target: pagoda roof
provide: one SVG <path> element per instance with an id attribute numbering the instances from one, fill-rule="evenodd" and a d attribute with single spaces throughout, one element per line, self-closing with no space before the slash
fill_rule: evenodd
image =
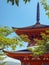
<path id="1" fill-rule="evenodd" d="M 27 50 L 27 49 L 15 51 L 9 51 L 4 49 L 3 52 L 14 53 L 31 53 L 31 51 Z"/>
<path id="2" fill-rule="evenodd" d="M 34 25 L 26 27 L 19 28 L 13 27 L 11 28 L 16 29 L 21 29 L 19 30 L 24 29 L 30 29 L 41 28 L 49 28 L 49 25 L 37 24 Z"/>

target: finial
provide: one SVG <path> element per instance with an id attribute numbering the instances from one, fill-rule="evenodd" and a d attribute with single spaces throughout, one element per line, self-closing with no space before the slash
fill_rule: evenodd
<path id="1" fill-rule="evenodd" d="M 40 12 L 39 5 L 39 1 L 37 4 L 37 24 L 40 24 L 39 19 L 40 21 Z"/>

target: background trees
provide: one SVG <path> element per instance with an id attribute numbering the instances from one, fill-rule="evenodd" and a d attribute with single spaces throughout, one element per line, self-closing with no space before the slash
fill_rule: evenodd
<path id="1" fill-rule="evenodd" d="M 46 53 L 49 53 L 49 31 L 47 30 L 45 35 L 45 33 L 41 33 L 42 40 L 35 38 L 34 40 L 37 44 L 37 46 L 29 47 L 28 46 L 28 50 L 30 50 L 33 54 L 35 57 L 42 55 Z"/>
<path id="2" fill-rule="evenodd" d="M 18 43 L 23 41 L 17 36 L 10 38 L 7 37 L 8 35 L 14 32 L 12 29 L 7 26 L 3 26 L 5 27 L 1 27 L 0 30 L 0 49 L 3 49 L 9 46 L 14 50 L 18 44 L 19 45 L 22 46 L 21 42 L 20 44 Z"/>
<path id="3" fill-rule="evenodd" d="M 23 34 L 19 36 L 21 37 L 17 36 L 18 35 L 11 37 L 13 38 L 8 38 L 8 34 L 9 35 L 14 32 L 13 29 L 8 27 L 9 26 L 3 26 L 5 27 L 0 27 L 0 49 L 3 49 L 9 47 L 10 46 L 14 51 L 16 49 L 19 44 L 20 47 L 24 46 L 23 45 L 22 41 L 27 42 L 31 41 L 29 40 L 27 35 L 23 35 Z"/>
<path id="4" fill-rule="evenodd" d="M 19 0 L 7 0 L 7 3 L 10 2 L 12 3 L 13 6 L 16 2 L 17 7 L 18 5 L 19 7 Z M 25 4 L 28 2 L 30 2 L 30 0 L 23 0 Z"/>

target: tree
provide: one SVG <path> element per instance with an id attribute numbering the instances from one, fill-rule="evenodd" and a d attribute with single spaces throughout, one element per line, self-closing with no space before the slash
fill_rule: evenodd
<path id="1" fill-rule="evenodd" d="M 19 36 L 15 36 L 11 38 L 8 38 L 8 35 L 14 32 L 13 29 L 12 29 L 7 26 L 3 26 L 5 27 L 0 27 L 0 60 L 2 60 L 7 56 L 4 57 L 5 54 L 4 53 L 5 50 L 3 49 L 11 47 L 13 51 L 14 50 L 16 49 L 18 45 L 21 47 L 23 46 L 22 41 L 25 40 L 23 41 L 28 42 L 29 41 L 28 36 L 22 34 L 22 36 L 21 34 L 19 38 Z M 4 65 L 4 63 L 0 64 L 2 65 L 3 64 Z M 21 40 L 21 38 L 22 38 L 22 39 Z"/>
<path id="2" fill-rule="evenodd" d="M 21 34 L 19 38 L 19 36 L 15 36 L 11 38 L 8 38 L 8 35 L 14 32 L 13 29 L 12 29 L 7 26 L 3 26 L 5 27 L 0 27 L 0 49 L 3 49 L 10 46 L 14 51 L 15 49 L 18 45 L 21 47 L 23 46 L 22 41 L 29 42 L 31 40 L 29 40 L 27 35 L 25 35 Z M 19 43 L 20 42 L 22 43 Z"/>
<path id="3" fill-rule="evenodd" d="M 24 42 L 28 42 L 29 44 L 30 40 L 30 38 L 29 40 L 28 35 L 21 34 L 20 37 Z"/>
<path id="4" fill-rule="evenodd" d="M 19 0 L 7 0 L 7 3 L 10 2 L 12 3 L 13 6 L 15 2 L 18 7 L 19 5 Z M 30 0 L 22 0 L 26 3 L 25 4 L 28 2 L 30 2 Z"/>
<path id="5" fill-rule="evenodd" d="M 0 49 L 3 49 L 9 46 L 14 50 L 18 44 L 19 45 L 21 46 L 23 45 L 18 43 L 23 41 L 17 36 L 16 36 L 12 38 L 8 38 L 7 36 L 15 31 L 12 30 L 12 29 L 6 26 L 2 27 L 0 29 Z"/>
<path id="6" fill-rule="evenodd" d="M 43 6 L 44 10 L 45 8 L 46 14 L 49 18 L 49 6 L 47 2 L 49 1 L 47 0 L 40 0 L 40 2 Z M 17 7 L 18 5 L 19 7 L 19 0 L 7 0 L 7 3 L 11 2 L 13 6 L 16 2 Z M 25 4 L 28 2 L 32 1 L 30 0 L 23 0 Z"/>
<path id="7" fill-rule="evenodd" d="M 42 40 L 36 38 L 36 39 L 33 40 L 37 43 L 37 46 L 34 46 L 34 50 L 33 47 L 28 47 L 28 50 L 30 50 L 36 58 L 37 57 L 40 55 L 44 55 L 43 54 L 48 52 L 49 50 L 49 31 L 46 31 L 46 34 L 44 33 L 41 34 L 42 38 Z"/>
<path id="8" fill-rule="evenodd" d="M 48 17 L 49 19 L 49 6 L 47 2 L 49 1 L 47 0 L 41 0 L 41 2 L 46 12 L 46 14 Z"/>

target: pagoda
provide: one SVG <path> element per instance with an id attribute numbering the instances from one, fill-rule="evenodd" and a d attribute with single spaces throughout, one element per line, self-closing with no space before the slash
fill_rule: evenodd
<path id="1" fill-rule="evenodd" d="M 40 14 L 39 3 L 37 5 L 37 16 L 36 20 L 37 18 L 36 22 L 37 20 L 36 24 L 28 27 L 18 28 L 12 27 L 16 34 L 18 34 L 20 36 L 22 34 L 27 35 L 30 40 L 29 44 L 27 45 L 30 46 L 31 46 L 35 44 L 34 39 L 35 38 L 41 39 L 41 35 L 39 34 L 44 33 L 47 31 L 45 30 L 49 30 L 49 26 L 47 25 L 40 24 Z"/>
<path id="2" fill-rule="evenodd" d="M 31 52 L 27 50 L 15 51 L 7 51 L 5 50 L 3 51 L 7 53 L 7 56 L 17 59 L 19 59 L 20 60 L 22 64 L 20 65 L 49 65 L 49 53 L 43 55 L 38 57 L 36 60 L 34 57 L 32 52 L 31 54 Z M 43 33 L 45 33 L 47 29 L 48 30 L 49 30 L 49 26 L 41 24 L 40 23 L 40 13 L 39 9 L 40 11 L 39 6 L 39 2 L 37 5 L 37 20 L 36 24 L 28 27 L 18 28 L 12 27 L 15 32 L 19 35 L 24 34 L 24 35 L 28 35 L 28 36 L 30 40 L 29 44 L 27 45 L 30 46 L 34 45 L 34 43 L 35 43 L 33 39 L 36 38 L 42 39 L 41 38 L 40 34 Z"/>

